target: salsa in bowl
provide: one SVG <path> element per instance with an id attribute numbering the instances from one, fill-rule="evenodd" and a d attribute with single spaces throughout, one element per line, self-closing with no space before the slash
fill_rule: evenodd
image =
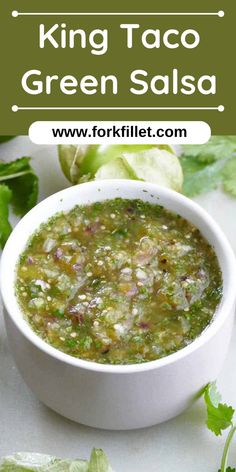
<path id="1" fill-rule="evenodd" d="M 16 293 L 23 314 L 36 334 L 54 347 L 74 357 L 105 364 L 129 364 L 147 362 L 169 355 L 191 343 L 210 323 L 222 296 L 222 276 L 215 252 L 196 227 L 179 215 L 168 210 L 157 204 L 142 201 L 117 198 L 82 206 L 76 206 L 68 212 L 58 213 L 41 226 L 30 239 L 19 260 L 16 279 Z"/>
<path id="2" fill-rule="evenodd" d="M 153 425 L 174 417 L 190 405 L 198 392 L 205 384 L 217 377 L 227 352 L 232 329 L 235 304 L 235 286 L 236 272 L 234 255 L 224 234 L 212 218 L 194 202 L 173 191 L 143 182 L 123 180 L 107 180 L 98 182 L 91 182 L 72 187 L 51 196 L 39 204 L 20 221 L 7 242 L 1 260 L 1 289 L 5 312 L 5 320 L 10 344 L 15 361 L 26 382 L 42 402 L 66 417 L 89 426 L 110 429 L 131 429 Z M 81 235 L 74 246 L 74 224 L 59 233 L 65 232 L 60 243 L 56 235 L 48 235 L 48 224 L 52 232 L 64 218 L 68 218 L 77 211 L 84 222 L 78 230 Z M 93 212 L 95 207 L 106 223 L 91 227 L 87 212 Z M 37 325 L 32 328 L 29 313 L 34 317 L 35 299 L 39 299 Z M 178 278 L 179 290 L 169 291 L 171 277 Z M 58 346 L 58 330 L 66 328 L 70 328 Z M 153 231 L 167 242 L 153 245 Z M 111 248 L 95 254 L 100 240 Z M 85 256 L 82 246 L 92 249 L 84 259 L 73 260 L 74 255 Z M 86 270 L 85 285 L 72 287 Z M 56 274 L 34 272 L 45 268 L 48 259 L 50 271 L 56 270 Z M 182 240 L 178 241 L 168 240 L 168 235 L 176 240 L 173 232 L 181 230 Z M 121 206 L 122 219 L 116 218 L 116 211 L 108 205 Z M 70 277 L 67 286 L 60 293 L 63 275 Z M 191 319 L 187 319 L 196 302 L 200 304 Z M 43 337 L 46 327 L 50 336 L 50 340 Z M 90 317 L 85 329 L 83 323 L 88 313 Z M 32 269 L 32 287 L 27 277 Z M 52 308 L 59 311 L 54 312 L 55 319 L 50 320 Z M 85 303 L 86 310 L 81 314 L 81 302 Z M 194 281 L 196 293 L 189 289 Z M 130 243 L 128 232 L 134 235 Z M 31 242 L 34 254 L 29 254 Z M 89 257 L 93 254 L 94 261 L 92 265 Z M 63 306 L 52 307 L 61 301 Z M 102 336 L 96 336 L 103 327 Z M 107 324 L 100 323 L 103 316 Z M 118 355 L 114 348 L 119 344 Z M 47 311 L 49 319 L 42 316 Z M 200 272 L 203 259 L 204 271 Z M 86 244 L 80 240 L 83 234 Z M 17 275 L 23 269 L 23 277 Z M 206 293 L 209 302 L 203 300 Z M 112 297 L 114 292 L 119 302 Z M 157 332 L 162 334 L 155 340 Z M 46 227 L 45 237 L 41 236 Z M 117 321 L 115 313 L 120 313 Z"/>

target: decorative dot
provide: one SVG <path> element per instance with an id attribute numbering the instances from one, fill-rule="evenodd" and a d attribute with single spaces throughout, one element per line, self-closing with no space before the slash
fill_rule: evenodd
<path id="1" fill-rule="evenodd" d="M 225 12 L 222 10 L 221 10 L 218 12 L 218 16 L 222 18 L 223 16 L 224 18 Z"/>
<path id="2" fill-rule="evenodd" d="M 16 16 L 17 18 L 19 14 L 18 11 L 14 10 L 13 12 L 12 10 L 12 17 L 16 18 Z"/>
<path id="3" fill-rule="evenodd" d="M 18 110 L 18 106 L 17 105 L 13 105 L 12 107 L 12 111 L 15 112 L 19 111 Z"/>
<path id="4" fill-rule="evenodd" d="M 219 105 L 221 106 L 218 106 L 218 110 L 219 112 L 223 112 L 225 108 L 223 105 Z"/>

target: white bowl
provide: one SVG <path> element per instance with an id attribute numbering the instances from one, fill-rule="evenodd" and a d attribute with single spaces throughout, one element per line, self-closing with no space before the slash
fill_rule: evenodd
<path id="1" fill-rule="evenodd" d="M 189 406 L 203 386 L 216 378 L 222 366 L 228 348 L 232 327 L 236 295 L 236 264 L 234 255 L 225 236 L 211 217 L 196 203 L 173 191 L 151 184 L 137 181 L 121 180 L 107 180 L 87 183 L 69 188 L 51 196 L 39 204 L 24 217 L 13 231 L 4 249 L 1 264 L 1 288 L 5 311 L 5 319 L 9 340 L 16 363 L 25 381 L 41 401 L 54 410 L 75 421 L 94 427 L 110 429 L 129 429 L 145 427 L 162 422 L 177 415 Z M 206 330 L 188 346 L 164 358 L 142 364 L 124 365 L 105 365 L 78 359 L 65 354 L 47 344 L 33 332 L 21 312 L 15 294 L 15 268 L 20 254 L 24 249 L 29 236 L 37 229 L 40 224 L 59 211 L 68 210 L 78 204 L 82 205 L 117 197 L 129 199 L 139 199 L 160 204 L 184 217 L 195 225 L 215 249 L 223 275 L 223 297 L 212 322 Z"/>

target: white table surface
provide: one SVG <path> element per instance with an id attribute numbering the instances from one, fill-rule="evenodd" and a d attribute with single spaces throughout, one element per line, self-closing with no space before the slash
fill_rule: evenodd
<path id="1" fill-rule="evenodd" d="M 65 419 L 47 408 L 38 401 L 25 384 L 17 370 L 10 352 L 1 314 L 0 319 L 0 456 L 19 451 L 32 451 L 52 454 L 60 457 L 87 458 L 92 447 L 101 447 L 106 451 L 116 472 L 218 472 L 224 437 L 217 438 L 207 430 L 204 424 L 205 418 L 205 409 L 201 399 L 192 408 L 176 418 L 164 424 L 145 429 L 125 432 L 113 432 L 94 429 L 77 424 Z M 19 137 L 0 146 L 0 159 L 9 160 L 28 155 L 33 157 L 33 165 L 40 178 L 40 199 L 68 185 L 61 172 L 57 158 L 56 146 L 38 146 L 31 143 L 27 137 Z M 226 233 L 236 253 L 236 201 L 218 191 L 200 197 L 196 200 L 214 216 Z M 218 385 L 225 401 L 236 407 L 236 329 L 235 327 L 228 356 L 218 380 Z M 231 465 L 236 465 L 236 444 L 234 444 L 231 453 Z"/>

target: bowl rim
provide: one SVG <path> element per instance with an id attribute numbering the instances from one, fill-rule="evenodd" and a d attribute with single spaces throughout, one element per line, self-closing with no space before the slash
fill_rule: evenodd
<path id="1" fill-rule="evenodd" d="M 201 347 L 215 335 L 221 328 L 228 316 L 229 312 L 233 309 L 236 298 L 236 293 L 234 283 L 236 276 L 236 259 L 232 249 L 224 233 L 215 221 L 200 205 L 179 193 L 152 183 L 122 179 L 108 179 L 97 181 L 87 182 L 70 187 L 53 194 L 40 202 L 21 219 L 12 232 L 6 244 L 2 254 L 0 268 L 0 283 L 2 298 L 7 314 L 23 335 L 35 346 L 45 353 L 54 358 L 67 364 L 90 371 L 118 374 L 138 373 L 160 368 L 172 364 L 185 357 L 192 354 Z M 93 191 L 94 187 L 105 187 L 123 186 L 132 187 L 147 192 L 160 195 L 164 198 L 169 198 L 177 200 L 182 207 L 186 207 L 199 216 L 203 223 L 211 229 L 217 242 L 220 246 L 223 253 L 224 261 L 229 281 L 226 287 L 223 279 L 223 292 L 222 299 L 211 322 L 199 336 L 188 345 L 172 354 L 159 359 L 138 364 L 117 365 L 107 364 L 103 364 L 92 361 L 88 361 L 71 356 L 53 347 L 40 338 L 31 328 L 27 321 L 24 318 L 16 297 L 14 287 L 9 287 L 8 278 L 6 274 L 8 270 L 8 254 L 12 253 L 17 243 L 18 234 L 27 222 L 37 214 L 38 209 L 44 207 L 49 201 L 54 199 L 56 203 L 62 200 L 67 199 L 75 192 L 78 187 Z M 55 214 L 60 211 L 55 204 Z M 19 256 L 16 256 L 15 265 Z M 138 198 L 142 197 L 133 197 L 133 199 Z"/>

